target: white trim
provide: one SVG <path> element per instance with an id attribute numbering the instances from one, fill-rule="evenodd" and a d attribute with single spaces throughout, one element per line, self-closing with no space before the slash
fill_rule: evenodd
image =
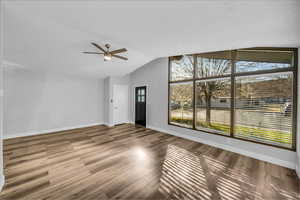
<path id="1" fill-rule="evenodd" d="M 100 122 L 96 123 L 94 123 L 81 125 L 77 126 L 64 127 L 62 128 L 51 129 L 36 131 L 27 132 L 11 134 L 7 135 L 4 134 L 3 138 L 6 139 L 15 138 L 19 137 L 30 136 L 44 134 L 56 132 L 60 131 L 64 131 L 73 129 L 82 128 L 93 126 L 99 125 L 103 125 L 106 123 Z"/>
<path id="2" fill-rule="evenodd" d="M 278 165 L 292 169 L 295 169 L 296 167 L 295 163 L 286 161 L 272 157 L 264 155 L 251 152 L 243 149 L 237 148 L 234 147 L 229 145 L 217 143 L 209 140 L 204 140 L 194 136 L 190 135 L 183 134 L 173 131 L 171 131 L 151 126 L 147 126 L 147 128 L 155 130 L 169 134 L 179 137 L 194 141 L 212 146 L 243 155 L 254 158 L 260 160 Z M 298 174 L 299 176 L 299 172 L 298 170 Z"/>
<path id="3" fill-rule="evenodd" d="M 116 126 L 114 124 L 106 123 L 106 122 L 102 124 L 109 127 L 111 127 Z"/>
<path id="4" fill-rule="evenodd" d="M 1 192 L 5 182 L 5 178 L 3 174 L 0 174 L 0 192 Z"/>

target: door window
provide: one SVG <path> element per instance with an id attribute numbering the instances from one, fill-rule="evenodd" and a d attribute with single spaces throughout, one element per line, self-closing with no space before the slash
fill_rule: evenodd
<path id="1" fill-rule="evenodd" d="M 139 88 L 137 94 L 137 102 L 145 102 L 145 89 L 143 88 Z"/>

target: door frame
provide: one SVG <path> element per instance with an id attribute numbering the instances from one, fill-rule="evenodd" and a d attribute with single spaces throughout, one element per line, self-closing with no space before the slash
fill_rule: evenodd
<path id="1" fill-rule="evenodd" d="M 148 127 L 147 124 L 147 117 L 148 119 L 147 115 L 148 111 L 147 113 L 148 109 L 148 102 L 149 88 L 148 84 L 142 84 L 140 85 L 134 85 L 133 88 L 133 96 L 132 94 L 133 99 L 132 103 L 133 109 L 133 122 L 131 123 L 135 124 L 136 117 L 135 108 L 136 110 L 135 106 L 136 108 L 136 102 L 135 91 L 137 87 L 146 87 L 146 100 L 145 98 L 146 102 L 146 128 Z"/>

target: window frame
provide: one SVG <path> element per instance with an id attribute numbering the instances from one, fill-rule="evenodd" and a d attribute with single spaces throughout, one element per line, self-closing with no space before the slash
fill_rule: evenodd
<path id="1" fill-rule="evenodd" d="M 193 78 L 184 80 L 171 81 L 171 63 L 172 57 L 168 57 L 168 125 L 184 128 L 192 130 L 199 132 L 203 132 L 207 133 L 244 141 L 265 145 L 288 150 L 292 151 L 296 151 L 297 137 L 297 122 L 298 86 L 298 48 L 259 47 L 253 48 L 245 48 L 241 49 L 229 50 L 231 53 L 231 73 L 219 76 L 203 77 L 201 78 L 197 77 L 197 56 L 201 56 L 202 53 L 196 54 L 190 54 L 186 56 L 193 56 L 194 69 Z M 235 101 L 235 78 L 243 76 L 257 75 L 279 73 L 281 72 L 293 72 L 293 92 L 292 123 L 292 143 L 291 148 L 263 142 L 253 140 L 244 138 L 239 138 L 234 136 L 235 115 L 234 111 Z M 195 125 L 196 113 L 196 93 L 195 95 L 196 87 L 196 81 L 203 80 L 216 79 L 218 78 L 230 78 L 231 82 L 231 99 L 230 112 L 230 135 L 220 134 L 212 131 L 202 130 L 196 129 Z M 264 70 L 241 72 L 235 72 L 235 68 L 237 52 L 239 50 L 249 50 L 282 51 L 292 51 L 294 56 L 293 59 L 293 66 L 285 68 L 281 68 Z M 192 99 L 193 111 L 193 118 L 192 122 L 193 124 L 191 128 L 183 126 L 170 122 L 170 84 L 175 83 L 183 83 L 186 82 L 193 82 L 193 95 Z M 209 53 L 214 53 L 212 52 L 206 52 Z"/>

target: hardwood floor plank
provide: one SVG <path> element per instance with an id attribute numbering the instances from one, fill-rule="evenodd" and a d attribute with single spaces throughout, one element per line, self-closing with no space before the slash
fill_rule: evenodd
<path id="1" fill-rule="evenodd" d="M 117 199 L 140 200 L 144 199 L 151 200 L 169 199 L 180 200 L 208 200 L 212 199 L 217 200 L 274 200 L 279 199 L 300 200 L 300 182 L 296 175 L 295 171 L 217 148 L 187 140 L 143 127 L 130 124 L 123 124 L 115 127 L 95 126 L 58 132 L 4 140 L 4 160 L 6 184 L 0 195 L 1 200 L 23 199 L 34 200 L 104 200 Z"/>

